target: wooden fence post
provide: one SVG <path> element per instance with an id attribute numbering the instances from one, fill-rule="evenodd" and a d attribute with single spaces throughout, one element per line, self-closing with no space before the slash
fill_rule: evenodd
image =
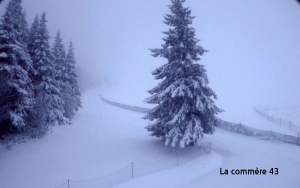
<path id="1" fill-rule="evenodd" d="M 280 119 L 280 127 L 281 125 L 281 117 Z"/>
<path id="2" fill-rule="evenodd" d="M 176 151 L 177 164 L 177 166 L 179 166 L 178 157 L 178 151 Z"/>
<path id="3" fill-rule="evenodd" d="M 131 162 L 131 167 L 132 177 L 133 179 L 133 162 Z"/>

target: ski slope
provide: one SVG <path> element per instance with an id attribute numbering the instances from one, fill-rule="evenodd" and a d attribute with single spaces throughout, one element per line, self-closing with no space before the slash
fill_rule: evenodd
<path id="1" fill-rule="evenodd" d="M 114 172 L 126 166 L 132 162 L 150 162 L 174 156 L 174 149 L 165 146 L 156 138 L 150 137 L 144 128 L 149 123 L 141 119 L 143 114 L 128 111 L 111 106 L 102 102 L 99 96 L 101 90 L 97 88 L 83 93 L 83 107 L 74 118 L 73 124 L 55 128 L 52 133 L 41 139 L 14 146 L 12 150 L 1 150 L 0 157 L 0 188 L 33 188 L 38 187 L 53 188 L 69 180 L 81 180 L 95 178 Z M 201 187 L 280 187 L 299 187 L 300 183 L 299 173 L 300 165 L 300 147 L 292 145 L 261 140 L 218 129 L 214 135 L 205 135 L 205 141 L 212 141 L 212 153 L 208 154 L 198 149 L 187 148 L 179 151 L 179 155 L 187 161 L 191 158 L 195 159 L 181 166 L 127 181 L 114 187 Z M 279 174 L 275 176 L 270 174 L 264 175 L 220 175 L 220 169 L 253 169 L 257 168 L 262 169 L 279 168 Z"/>

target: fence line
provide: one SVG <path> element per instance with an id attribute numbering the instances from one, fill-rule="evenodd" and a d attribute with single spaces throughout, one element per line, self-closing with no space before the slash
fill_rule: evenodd
<path id="1" fill-rule="evenodd" d="M 268 113 L 264 112 L 261 111 L 256 108 L 254 108 L 255 112 L 265 118 L 269 121 L 278 125 L 286 127 L 298 133 L 300 133 L 300 126 L 298 126 L 292 122 L 291 121 L 287 121 L 281 118 L 277 118 L 269 115 Z"/>
<path id="2" fill-rule="evenodd" d="M 163 170 L 171 169 L 171 168 L 182 165 L 196 158 L 198 156 L 195 156 L 190 159 L 186 161 L 180 159 L 176 151 L 176 155 L 167 158 L 152 162 L 142 163 L 135 163 L 133 162 L 125 167 L 119 170 L 108 175 L 93 179 L 75 181 L 69 180 L 62 184 L 55 188 L 108 188 L 127 181 L 127 180 L 143 176 Z M 209 153 L 211 152 L 211 143 L 202 141 L 198 149 L 203 149 Z"/>
<path id="3" fill-rule="evenodd" d="M 139 107 L 135 106 L 127 105 L 111 101 L 104 98 L 102 97 L 104 96 L 100 95 L 101 99 L 106 103 L 114 106 L 128 110 L 129 110 L 142 113 L 146 113 L 151 109 L 147 108 Z"/>
<path id="4" fill-rule="evenodd" d="M 230 122 L 224 121 L 220 119 L 220 123 L 217 127 L 233 132 L 266 140 L 272 140 L 281 141 L 286 143 L 300 145 L 300 137 L 299 139 L 300 128 L 291 122 L 288 122 L 284 120 L 276 118 L 270 116 L 264 115 L 267 116 L 270 121 L 276 122 L 284 126 L 288 125 L 288 126 L 292 128 L 290 129 L 297 130 L 296 132 L 298 132 L 298 137 L 275 132 L 273 131 L 268 131 L 257 129 L 240 124 L 235 124 Z M 100 95 L 102 100 L 107 103 L 121 108 L 138 112 L 146 113 L 151 109 L 132 106 L 118 103 L 105 99 Z M 258 114 L 260 111 L 257 110 Z"/>
<path id="5" fill-rule="evenodd" d="M 227 121 L 220 120 L 220 124 L 217 127 L 233 132 L 243 134 L 248 136 L 252 136 L 258 138 L 268 140 L 274 140 L 281 141 L 286 143 L 300 145 L 300 140 L 299 136 L 300 128 L 294 124 L 290 122 L 288 122 L 288 126 L 292 129 L 299 129 L 298 133 L 298 137 L 279 133 L 272 131 L 268 131 L 257 129 L 239 124 L 235 124 Z M 146 113 L 151 109 L 137 107 L 118 103 L 105 99 L 100 95 L 102 100 L 107 103 L 121 108 L 138 112 Z M 268 119 L 271 121 L 279 123 L 284 126 L 285 125 L 287 125 L 287 121 L 280 119 L 279 120 L 273 117 L 269 116 L 268 115 Z"/>
<path id="6" fill-rule="evenodd" d="M 275 132 L 273 131 L 269 131 L 257 129 L 240 124 L 236 124 L 229 122 L 221 120 L 217 127 L 233 132 L 246 135 L 249 136 L 265 140 L 268 140 L 279 141 L 291 144 L 299 145 L 300 147 L 300 140 L 299 135 L 298 133 L 298 137 L 284 134 Z"/>

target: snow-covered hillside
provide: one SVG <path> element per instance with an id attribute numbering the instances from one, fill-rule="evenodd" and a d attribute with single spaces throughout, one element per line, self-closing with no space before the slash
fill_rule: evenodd
<path id="1" fill-rule="evenodd" d="M 114 172 L 126 166 L 132 162 L 150 162 L 174 156 L 174 149 L 166 147 L 157 139 L 149 136 L 144 128 L 148 123 L 140 118 L 143 114 L 128 111 L 111 106 L 102 102 L 99 96 L 101 90 L 97 88 L 83 93 L 83 106 L 73 120 L 73 124 L 54 129 L 53 133 L 40 140 L 32 141 L 15 146 L 10 150 L 1 150 L 0 159 L 1 168 L 0 175 L 0 187 L 11 188 L 20 187 L 33 188 L 38 187 L 53 188 L 68 180 L 77 180 L 96 178 Z M 298 172 L 300 167 L 300 150 L 298 146 L 261 140 L 218 129 L 214 135 L 205 135 L 205 141 L 212 141 L 212 153 L 206 154 L 198 150 L 183 149 L 179 155 L 185 154 L 188 158 L 194 158 L 197 154 L 199 157 L 181 166 L 131 180 L 115 187 L 198 187 L 202 185 L 206 187 L 234 187 L 298 187 L 300 183 Z M 257 169 L 264 169 L 278 168 L 279 175 L 263 175 L 220 175 L 220 169 Z"/>
<path id="2" fill-rule="evenodd" d="M 106 104 L 101 101 L 99 88 L 83 93 L 83 107 L 73 119 L 73 125 L 68 125 L 57 128 L 49 135 L 42 139 L 14 146 L 12 150 L 1 150 L 0 159 L 1 170 L 0 171 L 0 187 L 10 188 L 21 187 L 32 188 L 39 187 L 48 188 L 53 188 L 68 180 L 78 180 L 96 178 L 116 171 L 132 162 L 151 162 L 175 155 L 173 149 L 165 147 L 158 139 L 149 137 L 145 129 L 147 122 L 141 119 L 143 114 L 122 110 Z M 198 153 L 202 155 L 202 151 L 196 150 L 195 153 L 190 153 L 193 157 Z"/>
<path id="3" fill-rule="evenodd" d="M 22 0 L 22 6 L 26 10 L 29 26 L 38 12 L 39 16 L 45 11 L 49 20 L 49 30 L 52 42 L 57 30 L 61 31 L 66 43 L 72 40 L 74 44 L 78 66 L 79 81 L 83 89 L 87 89 L 82 95 L 82 107 L 76 114 L 71 125 L 56 127 L 42 139 L 30 141 L 14 146 L 9 150 L 0 147 L 0 188 L 54 188 L 62 184 L 64 188 L 67 181 L 88 180 L 104 176 L 115 172 L 133 163 L 149 163 L 179 156 L 179 166 L 129 180 L 114 187 L 117 188 L 156 188 L 243 187 L 257 187 L 300 188 L 300 147 L 275 141 L 262 140 L 216 128 L 214 135 L 204 135 L 204 141 L 212 143 L 212 150 L 209 154 L 205 151 L 190 147 L 183 149 L 175 149 L 165 146 L 158 138 L 150 137 L 145 128 L 149 122 L 140 118 L 145 114 L 129 111 L 106 104 L 100 99 L 100 94 L 110 100 L 125 104 L 149 108 L 154 107 L 142 101 L 150 95 L 146 92 L 158 83 L 153 78 L 152 71 L 167 62 L 161 58 L 154 59 L 150 54 L 149 48 L 158 48 L 162 43 L 163 31 L 167 31 L 167 26 L 162 22 L 164 15 L 170 13 L 168 7 L 170 0 L 132 0 L 122 1 L 118 0 L 100 1 L 64 0 Z M 185 5 L 191 8 L 194 19 L 193 26 L 202 46 L 208 50 L 199 63 L 206 66 L 210 86 L 217 94 L 216 104 L 225 111 L 217 116 L 224 120 L 263 130 L 270 130 L 281 133 L 298 136 L 296 132 L 268 121 L 254 111 L 254 106 L 271 104 L 279 106 L 283 104 L 294 105 L 299 101 L 300 89 L 298 82 L 300 78 L 299 54 L 300 44 L 299 36 L 300 24 L 299 20 L 300 14 L 299 4 L 294 0 L 277 1 L 271 0 L 257 0 L 247 1 L 225 0 L 194 1 L 188 0 Z M 299 122 L 299 107 L 287 110 L 267 108 L 269 114 L 288 120 Z M 233 175 L 230 171 L 242 169 L 266 169 L 266 175 Z M 113 84 L 105 88 L 95 88 L 102 83 L 105 74 Z M 86 186 L 89 181 L 84 181 L 75 188 L 99 188 L 95 185 Z M 1 17 L 9 0 L 4 0 L 0 6 Z M 268 172 L 272 169 L 279 174 L 273 175 Z M 225 173 L 226 168 L 229 172 L 228 176 L 219 172 Z"/>

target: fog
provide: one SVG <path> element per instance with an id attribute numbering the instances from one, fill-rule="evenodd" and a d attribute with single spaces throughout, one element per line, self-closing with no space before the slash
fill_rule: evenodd
<path id="1" fill-rule="evenodd" d="M 185 5 L 190 7 L 195 18 L 192 26 L 196 29 L 197 38 L 201 40 L 199 44 L 209 51 L 203 55 L 199 63 L 205 65 L 210 82 L 210 86 L 218 96 L 217 105 L 224 110 L 234 113 L 234 109 L 249 108 L 259 105 L 299 105 L 300 89 L 299 85 L 300 77 L 300 38 L 299 34 L 300 28 L 300 7 L 295 0 L 257 0 L 245 1 L 227 0 L 223 1 L 215 0 L 206 1 L 202 0 L 187 0 Z M 128 92 L 138 100 L 142 101 L 147 95 L 146 90 L 155 86 L 156 82 L 151 74 L 153 70 L 167 61 L 162 58 L 153 58 L 150 54 L 149 48 L 159 48 L 162 43 L 163 33 L 168 28 L 162 23 L 164 14 L 169 13 L 168 5 L 170 0 L 129 0 L 125 1 L 115 0 L 49 0 L 23 0 L 23 6 L 27 13 L 27 19 L 30 26 L 37 12 L 40 16 L 45 10 L 47 14 L 48 24 L 52 42 L 57 31 L 60 30 L 67 48 L 70 39 L 74 43 L 76 59 L 79 67 L 86 69 L 87 75 L 93 78 L 90 82 L 100 82 L 105 74 L 112 82 L 114 87 L 123 88 L 125 97 Z M 0 14 L 3 14 L 8 0 L 0 5 Z"/>

